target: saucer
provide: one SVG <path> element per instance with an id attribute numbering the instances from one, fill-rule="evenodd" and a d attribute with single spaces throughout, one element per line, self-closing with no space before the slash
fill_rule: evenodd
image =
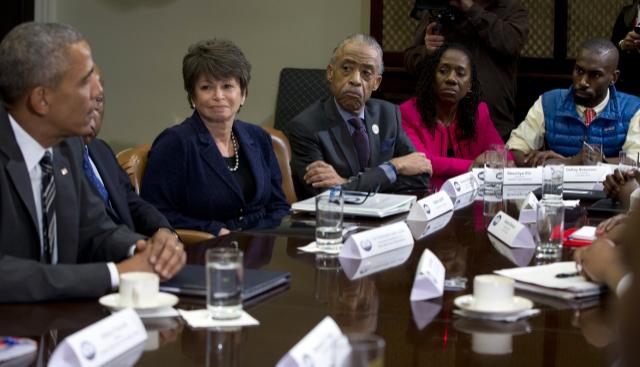
<path id="1" fill-rule="evenodd" d="M 533 308 L 533 302 L 526 298 L 517 296 L 514 296 L 512 300 L 512 304 L 501 310 L 488 310 L 478 309 L 474 307 L 474 299 L 472 293 L 467 295 L 459 296 L 454 301 L 455 305 L 466 312 L 479 314 L 480 315 L 499 315 L 503 316 L 514 315 L 526 310 Z"/>
<path id="2" fill-rule="evenodd" d="M 148 311 L 161 308 L 167 307 L 171 307 L 178 303 L 179 300 L 177 296 L 167 293 L 159 292 L 156 298 L 156 304 L 148 306 L 142 307 L 131 307 L 137 311 Z M 120 304 L 120 295 L 117 293 L 113 293 L 104 296 L 99 299 L 99 303 L 112 311 L 117 311 L 126 308 Z"/>

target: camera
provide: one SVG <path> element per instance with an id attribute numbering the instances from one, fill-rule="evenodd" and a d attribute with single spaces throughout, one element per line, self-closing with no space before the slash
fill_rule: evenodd
<path id="1" fill-rule="evenodd" d="M 449 0 L 416 0 L 416 1 L 410 15 L 413 19 L 421 20 L 428 11 L 431 19 L 437 22 L 439 29 L 438 33 L 441 33 L 441 28 L 446 25 L 455 22 L 458 13 L 458 9 L 449 5 Z"/>

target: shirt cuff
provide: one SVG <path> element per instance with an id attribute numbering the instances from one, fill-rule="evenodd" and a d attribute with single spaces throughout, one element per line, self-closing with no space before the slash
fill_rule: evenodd
<path id="1" fill-rule="evenodd" d="M 378 166 L 384 171 L 384 172 L 387 177 L 392 185 L 397 179 L 397 171 L 395 167 L 390 162 L 386 162 Z"/>
<path id="2" fill-rule="evenodd" d="M 630 287 L 633 280 L 633 275 L 630 273 L 626 273 L 628 274 L 625 274 L 616 287 L 616 293 L 618 297 L 622 297 Z"/>
<path id="3" fill-rule="evenodd" d="M 112 290 L 118 289 L 119 285 L 119 273 L 116 266 L 114 262 L 108 262 L 107 265 L 110 274 L 111 286 Z"/>

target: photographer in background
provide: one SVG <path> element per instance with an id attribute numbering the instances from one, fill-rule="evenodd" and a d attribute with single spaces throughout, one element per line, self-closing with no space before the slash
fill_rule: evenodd
<path id="1" fill-rule="evenodd" d="M 640 64 L 640 34 L 634 30 L 637 26 L 639 22 L 638 16 L 640 5 L 640 0 L 634 0 L 633 4 L 623 7 L 617 18 L 612 31 L 611 41 L 618 46 L 620 53 L 619 65 L 620 77 L 616 84 L 617 90 L 635 95 L 640 97 L 640 69 L 636 66 Z"/>
<path id="2" fill-rule="evenodd" d="M 514 126 L 513 115 L 515 108 L 517 59 L 528 38 L 529 28 L 527 10 L 516 0 L 417 0 L 416 8 L 430 10 L 424 12 L 421 22 L 417 28 L 413 44 L 405 52 L 405 65 L 410 73 L 417 74 L 417 70 L 424 59 L 434 54 L 437 49 L 445 43 L 460 43 L 468 48 L 477 64 L 479 80 L 483 90 L 483 98 L 488 104 L 491 117 L 502 138 L 505 142 Z"/>

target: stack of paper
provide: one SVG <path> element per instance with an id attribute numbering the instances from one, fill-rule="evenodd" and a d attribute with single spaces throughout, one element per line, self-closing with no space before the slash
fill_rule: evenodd
<path id="1" fill-rule="evenodd" d="M 370 195 L 363 204 L 344 204 L 344 214 L 350 215 L 381 218 L 400 213 L 407 212 L 410 210 L 412 203 L 416 201 L 416 196 L 409 195 L 387 194 L 378 193 Z M 291 206 L 294 211 L 315 212 L 315 197 L 314 197 L 295 203 Z M 319 195 L 328 195 L 328 191 L 321 194 Z"/>
<path id="2" fill-rule="evenodd" d="M 565 299 L 573 299 L 596 296 L 603 292 L 605 288 L 598 284 L 588 281 L 582 275 L 572 275 L 576 273 L 576 263 L 572 261 L 570 262 L 562 262 L 538 266 L 526 267 L 498 270 L 494 273 L 516 280 L 515 287 L 521 290 L 548 295 Z"/>

